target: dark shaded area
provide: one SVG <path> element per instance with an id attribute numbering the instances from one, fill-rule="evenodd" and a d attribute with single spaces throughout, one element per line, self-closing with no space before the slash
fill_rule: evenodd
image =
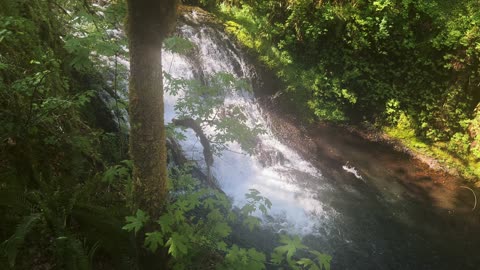
<path id="1" fill-rule="evenodd" d="M 285 109 L 270 98 L 261 98 L 260 103 L 267 113 L 276 134 L 282 142 L 296 150 L 302 157 L 309 161 L 322 172 L 323 177 L 334 189 L 330 191 L 318 191 L 318 199 L 340 214 L 333 221 L 333 228 L 319 228 L 319 234 L 305 237 L 305 242 L 311 247 L 333 256 L 332 269 L 479 269 L 480 259 L 475 252 L 480 249 L 479 222 L 479 209 L 472 210 L 474 198 L 470 191 L 461 187 L 464 183 L 462 179 L 433 170 L 426 165 L 404 153 L 397 151 L 389 144 L 368 141 L 345 128 L 328 124 L 317 124 L 303 127 L 294 116 L 285 115 Z M 346 164 L 355 168 L 365 180 L 357 179 L 353 174 L 341 169 Z M 315 190 L 315 179 L 302 178 L 304 182 L 299 184 Z"/>

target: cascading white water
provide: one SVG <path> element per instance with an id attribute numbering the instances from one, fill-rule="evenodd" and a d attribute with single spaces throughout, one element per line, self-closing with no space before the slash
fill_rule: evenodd
<path id="1" fill-rule="evenodd" d="M 243 152 L 238 143 L 230 143 L 227 150 L 221 152 L 221 155 L 215 157 L 212 172 L 226 194 L 233 198 L 235 204 L 241 206 L 244 202 L 244 195 L 251 189 L 256 189 L 270 199 L 273 204 L 270 214 L 282 221 L 288 230 L 292 230 L 298 233 L 312 233 L 316 224 L 324 227 L 336 212 L 330 208 L 328 211 L 318 199 L 322 190 L 331 189 L 323 180 L 320 172 L 291 149 L 276 139 L 252 94 L 245 91 L 230 94 L 225 100 L 225 106 L 233 104 L 241 108 L 250 123 L 260 124 L 266 132 L 257 138 L 263 150 L 269 157 L 269 162 L 264 161 L 265 155 L 249 155 Z M 233 74 L 236 78 L 250 78 L 255 76 L 254 71 L 227 35 L 206 24 L 192 26 L 188 24 L 182 24 L 177 31 L 180 35 L 189 40 L 198 47 L 194 62 L 184 56 L 166 51 L 163 54 L 164 71 L 175 78 L 193 79 L 221 72 Z M 202 147 L 194 132 L 187 129 L 185 133 L 187 140 L 180 142 L 187 157 L 198 162 L 199 166 L 204 166 Z M 165 97 L 165 119 L 168 124 L 177 115 L 173 107 L 181 95 L 173 96 L 167 93 Z M 307 188 L 303 182 L 305 178 L 315 182 L 315 190 Z M 188 21 L 194 23 L 197 15 L 193 12 L 186 15 Z M 206 130 L 208 134 L 214 130 Z M 323 221 L 319 223 L 319 217 Z"/>

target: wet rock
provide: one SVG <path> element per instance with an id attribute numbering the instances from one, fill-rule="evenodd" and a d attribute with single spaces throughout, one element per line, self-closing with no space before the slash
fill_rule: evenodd
<path id="1" fill-rule="evenodd" d="M 258 160 L 263 167 L 271 167 L 277 165 L 284 165 L 286 161 L 286 157 L 282 153 L 275 149 L 265 147 L 260 144 L 257 148 L 255 152 Z"/>

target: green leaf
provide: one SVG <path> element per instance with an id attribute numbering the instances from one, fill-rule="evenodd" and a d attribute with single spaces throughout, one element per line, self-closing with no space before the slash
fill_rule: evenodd
<path id="1" fill-rule="evenodd" d="M 101 181 L 111 184 L 117 179 L 124 179 L 128 180 L 132 177 L 130 177 L 130 172 L 131 170 L 127 167 L 120 165 L 116 165 L 107 169 L 104 174 Z"/>
<path id="2" fill-rule="evenodd" d="M 216 222 L 222 221 L 224 218 L 222 214 L 219 210 L 219 209 L 214 208 L 216 209 L 211 210 L 209 214 L 208 213 L 207 218 L 209 221 Z"/>
<path id="3" fill-rule="evenodd" d="M 261 223 L 259 218 L 251 216 L 249 216 L 244 219 L 243 224 L 247 226 L 250 230 L 251 231 L 253 231 L 254 228 L 259 226 L 260 224 Z"/>
<path id="4" fill-rule="evenodd" d="M 237 213 L 235 213 L 232 211 L 230 211 L 227 216 L 227 220 L 230 222 L 236 222 L 237 218 L 238 218 L 236 214 Z"/>
<path id="5" fill-rule="evenodd" d="M 250 249 L 240 248 L 236 245 L 233 245 L 227 253 L 225 257 L 225 261 L 227 264 L 225 269 L 236 269 L 241 270 L 245 269 L 254 270 L 260 270 L 265 269 L 265 264 L 266 256 L 262 253 L 252 248 Z"/>
<path id="6" fill-rule="evenodd" d="M 186 39 L 179 37 L 174 36 L 169 38 L 165 39 L 164 44 L 166 50 L 176 53 L 180 54 L 185 55 L 192 51 L 196 47 L 193 43 Z"/>
<path id="7" fill-rule="evenodd" d="M 132 231 L 136 234 L 144 225 L 149 220 L 149 216 L 144 212 L 142 210 L 138 209 L 136 213 L 136 216 L 130 216 L 126 217 L 127 224 L 121 228 L 123 229 L 130 232 Z"/>
<path id="8" fill-rule="evenodd" d="M 248 199 L 251 199 L 255 201 L 260 201 L 262 198 L 263 197 L 258 195 L 261 193 L 257 190 L 255 189 L 249 189 L 249 193 L 248 193 L 244 196 Z"/>
<path id="9" fill-rule="evenodd" d="M 213 231 L 220 237 L 223 238 L 227 237 L 231 232 L 231 227 L 225 222 L 218 222 L 220 223 L 216 223 Z"/>
<path id="10" fill-rule="evenodd" d="M 167 242 L 166 244 L 169 248 L 168 253 L 172 255 L 174 258 L 178 258 L 182 256 L 183 255 L 187 254 L 188 248 L 188 240 L 186 236 L 178 234 L 179 233 L 173 233 L 173 234 Z"/>
<path id="11" fill-rule="evenodd" d="M 227 208 L 231 207 L 231 204 L 227 196 L 224 194 L 217 191 L 214 192 L 215 196 L 217 199 L 217 204 L 222 207 Z"/>
<path id="12" fill-rule="evenodd" d="M 223 241 L 219 241 L 216 246 L 217 246 L 217 249 L 221 251 L 225 251 L 223 252 L 227 251 L 227 244 Z"/>
<path id="13" fill-rule="evenodd" d="M 287 235 L 281 235 L 280 238 L 280 242 L 284 244 L 285 244 L 274 249 L 274 251 L 279 253 L 282 254 L 286 254 L 287 261 L 290 261 L 292 257 L 296 252 L 298 250 L 302 249 L 306 249 L 307 247 L 301 243 L 301 240 L 299 236 L 294 236 L 291 238 Z"/>
<path id="14" fill-rule="evenodd" d="M 155 231 L 156 232 L 146 233 L 145 241 L 144 243 L 147 248 L 152 252 L 155 252 L 158 248 L 158 247 L 163 245 L 163 235 L 161 232 Z"/>
<path id="15" fill-rule="evenodd" d="M 271 255 L 271 262 L 278 265 L 282 263 L 283 259 L 283 254 L 279 252 L 273 252 Z"/>
<path id="16" fill-rule="evenodd" d="M 249 248 L 247 252 L 248 256 L 255 262 L 259 262 L 263 264 L 266 260 L 266 258 L 265 254 L 262 253 L 257 251 L 257 250 L 253 248 Z M 264 268 L 263 266 L 262 269 Z"/>
<path id="17" fill-rule="evenodd" d="M 308 258 L 303 258 L 299 260 L 298 259 L 297 264 L 298 264 L 304 267 L 303 268 L 311 270 L 322 270 L 315 262 Z"/>
<path id="18" fill-rule="evenodd" d="M 326 270 L 330 270 L 330 265 L 332 258 L 330 255 L 318 252 L 319 251 L 312 250 L 309 252 L 317 256 L 318 261 L 320 262 L 320 266 L 324 268 Z"/>
<path id="19" fill-rule="evenodd" d="M 249 215 L 253 213 L 254 211 L 255 213 L 256 208 L 254 204 L 253 203 L 249 203 L 245 205 L 244 205 L 241 210 L 242 214 L 247 215 Z"/>
<path id="20" fill-rule="evenodd" d="M 212 198 L 208 198 L 203 201 L 203 203 L 205 208 L 210 209 L 215 209 L 216 202 L 217 201 Z"/>
<path id="21" fill-rule="evenodd" d="M 268 211 L 266 207 L 264 207 L 266 206 L 262 204 L 259 206 L 259 210 L 265 215 L 267 215 Z"/>
<path id="22" fill-rule="evenodd" d="M 172 232 L 172 227 L 174 223 L 175 222 L 173 217 L 170 213 L 166 213 L 159 218 L 157 222 L 161 227 L 163 233 L 167 234 Z"/>
<path id="23" fill-rule="evenodd" d="M 175 210 L 172 214 L 172 216 L 175 221 L 179 223 L 183 222 L 185 219 L 184 213 L 185 213 L 184 211 L 180 210 Z"/>
<path id="24" fill-rule="evenodd" d="M 264 203 L 268 209 L 271 209 L 272 205 L 271 201 L 267 198 L 264 198 Z"/>
<path id="25" fill-rule="evenodd" d="M 228 252 L 225 257 L 226 261 L 230 262 L 234 262 L 238 261 L 239 258 L 241 254 L 240 252 L 240 248 L 236 245 L 234 244 L 230 249 Z"/>

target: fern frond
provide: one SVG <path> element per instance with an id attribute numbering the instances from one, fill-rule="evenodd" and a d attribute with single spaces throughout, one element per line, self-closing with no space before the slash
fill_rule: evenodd
<path id="1" fill-rule="evenodd" d="M 17 227 L 15 232 L 8 240 L 4 241 L 1 245 L 2 250 L 8 258 L 9 263 L 11 267 L 14 267 L 16 258 L 18 251 L 22 246 L 24 242 L 27 235 L 41 218 L 41 214 L 36 213 L 29 216 L 25 217 L 21 223 Z"/>
<path id="2" fill-rule="evenodd" d="M 97 250 L 100 246 L 100 242 L 98 240 L 90 249 L 88 253 L 89 262 L 90 266 L 93 266 L 94 258 L 95 254 Z"/>
<path id="3" fill-rule="evenodd" d="M 85 251 L 84 247 L 81 241 L 71 235 L 65 235 L 56 238 L 56 253 L 57 259 L 62 266 L 63 269 L 70 270 L 87 270 L 91 269 L 88 256 Z"/>
<path id="4" fill-rule="evenodd" d="M 135 245 L 130 236 L 126 231 L 122 230 L 124 216 L 128 215 L 128 212 L 121 209 L 115 209 L 115 207 L 106 208 L 98 206 L 86 204 L 77 204 L 73 209 L 71 215 L 72 218 L 78 226 L 78 231 L 83 235 L 90 245 L 93 245 L 98 242 L 99 244 L 97 251 L 103 254 L 107 254 L 116 263 L 125 258 L 134 256 L 135 251 L 132 249 Z M 117 269 L 122 265 L 116 265 Z M 117 217 L 116 215 L 120 216 L 121 218 Z"/>
<path id="5" fill-rule="evenodd" d="M 0 172 L 0 207 L 13 208 L 23 210 L 25 207 L 25 194 L 24 196 L 25 187 L 15 174 L 12 172 L 8 171 L 6 172 Z"/>

